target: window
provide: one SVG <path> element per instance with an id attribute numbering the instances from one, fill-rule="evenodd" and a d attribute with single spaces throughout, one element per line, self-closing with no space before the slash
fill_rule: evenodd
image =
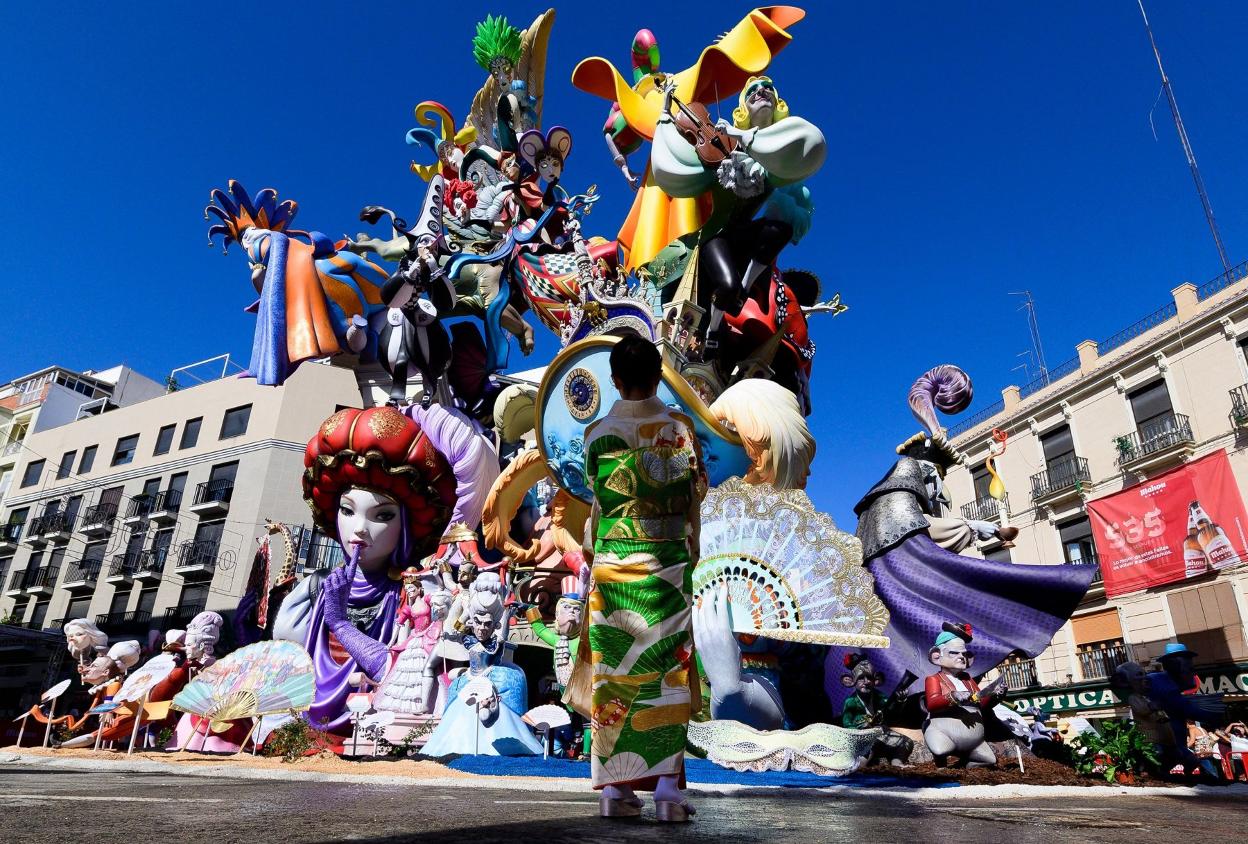
<path id="1" fill-rule="evenodd" d="M 13 474 L 11 470 L 5 470 L 0 473 L 0 501 L 2 501 L 6 494 L 11 484 Z"/>
<path id="2" fill-rule="evenodd" d="M 178 608 L 186 612 L 200 612 L 205 608 L 209 591 L 210 583 L 186 583 L 183 587 L 178 603 Z"/>
<path id="3" fill-rule="evenodd" d="M 48 558 L 46 566 L 51 572 L 58 572 L 66 554 L 66 546 L 61 546 L 52 551 Z"/>
<path id="4" fill-rule="evenodd" d="M 185 423 L 180 441 L 179 448 L 182 449 L 193 448 L 197 443 L 199 434 L 202 423 L 202 416 L 189 420 Z"/>
<path id="5" fill-rule="evenodd" d="M 126 562 L 132 566 L 137 564 L 147 538 L 146 529 L 132 531 L 128 539 L 125 551 Z"/>
<path id="6" fill-rule="evenodd" d="M 41 629 L 46 619 L 48 609 L 50 603 L 50 599 L 37 600 L 32 598 L 30 602 L 34 608 L 28 623 L 29 627 L 35 629 Z"/>
<path id="7" fill-rule="evenodd" d="M 84 595 L 70 600 L 65 612 L 65 620 L 79 619 L 87 617 L 92 599 L 90 595 Z"/>
<path id="8" fill-rule="evenodd" d="M 1074 458 L 1075 452 L 1071 430 L 1069 425 L 1063 425 L 1040 436 L 1043 453 L 1047 467 L 1052 468 L 1055 464 Z"/>
<path id="9" fill-rule="evenodd" d="M 76 450 L 72 450 L 63 454 L 57 469 L 56 480 L 66 479 L 70 474 L 73 468 L 74 460 L 77 455 Z"/>
<path id="10" fill-rule="evenodd" d="M 92 542 L 85 545 L 82 558 L 84 568 L 94 564 L 100 563 L 105 559 L 108 543 L 107 539 L 99 541 Z"/>
<path id="11" fill-rule="evenodd" d="M 134 458 L 138 443 L 139 435 L 135 434 L 119 438 L 117 442 L 111 465 L 115 466 L 129 464 Z"/>
<path id="12" fill-rule="evenodd" d="M 156 531 L 151 548 L 153 562 L 157 568 L 162 568 L 167 558 L 169 549 L 171 545 L 174 532 L 174 528 L 166 528 Z"/>
<path id="13" fill-rule="evenodd" d="M 82 475 L 91 471 L 98 448 L 95 444 L 84 448 L 78 467 L 78 474 Z"/>
<path id="14" fill-rule="evenodd" d="M 35 485 L 39 480 L 44 468 L 45 461 L 41 459 L 27 464 L 23 473 L 22 480 L 20 487 L 25 488 Z"/>
<path id="15" fill-rule="evenodd" d="M 143 613 L 147 613 L 149 618 L 155 607 L 156 599 L 158 591 L 158 584 L 154 584 L 150 586 L 146 586 L 141 590 L 136 611 Z"/>
<path id="16" fill-rule="evenodd" d="M 1003 563 L 1011 563 L 1012 560 L 1009 549 L 1005 547 L 997 547 L 999 548 L 984 552 L 985 559 Z"/>
<path id="17" fill-rule="evenodd" d="M 985 467 L 981 464 L 972 469 L 972 477 L 974 492 L 976 500 L 984 500 L 989 498 L 989 487 L 991 480 L 991 476 Z"/>
<path id="18" fill-rule="evenodd" d="M 206 555 L 215 557 L 216 552 L 223 534 L 224 520 L 214 522 L 202 522 L 197 526 L 194 539 L 197 548 L 203 548 Z"/>
<path id="19" fill-rule="evenodd" d="M 1064 560 L 1068 563 L 1091 563 L 1098 562 L 1089 521 L 1085 516 L 1077 519 L 1058 525 L 1059 536 L 1062 543 Z"/>
<path id="20" fill-rule="evenodd" d="M 171 510 L 177 509 L 180 506 L 185 489 L 187 480 L 187 472 L 176 474 L 170 477 L 165 500 L 165 508 Z"/>
<path id="21" fill-rule="evenodd" d="M 1173 410 L 1165 381 L 1159 380 L 1136 390 L 1128 394 L 1137 428 L 1143 428 L 1153 422 L 1172 414 Z"/>
<path id="22" fill-rule="evenodd" d="M 170 451 L 172 444 L 176 425 L 170 424 L 160 428 L 158 432 L 156 443 L 153 453 L 155 455 L 163 455 Z"/>
<path id="23" fill-rule="evenodd" d="M 83 498 L 81 495 L 69 497 L 64 511 L 65 515 L 65 520 L 67 527 L 72 528 L 81 509 Z"/>
<path id="24" fill-rule="evenodd" d="M 223 439 L 235 437 L 245 434 L 248 425 L 251 409 L 251 404 L 227 410 L 224 415 L 219 439 Z"/>
<path id="25" fill-rule="evenodd" d="M 111 599 L 109 609 L 109 614 L 115 618 L 126 612 L 127 607 L 131 596 L 131 587 L 117 587 L 114 592 Z"/>
<path id="26" fill-rule="evenodd" d="M 160 490 L 161 479 L 157 477 L 146 480 L 144 484 L 141 495 L 148 498 L 153 498 Z"/>

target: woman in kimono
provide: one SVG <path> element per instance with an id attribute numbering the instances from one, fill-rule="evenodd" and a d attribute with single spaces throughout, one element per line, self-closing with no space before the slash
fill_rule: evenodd
<path id="1" fill-rule="evenodd" d="M 683 796 L 683 754 L 692 706 L 693 652 L 690 605 L 693 565 L 697 558 L 700 501 L 706 490 L 706 477 L 691 419 L 665 405 L 656 395 L 662 363 L 655 345 L 632 334 L 619 341 L 610 354 L 612 379 L 623 398 L 586 431 L 586 474 L 596 498 L 592 517 L 594 590 L 589 599 L 589 641 L 592 654 L 592 783 L 603 791 L 599 810 L 604 817 L 638 816 L 641 805 L 633 790 L 653 791 L 660 821 L 684 821 L 695 812 Z"/>

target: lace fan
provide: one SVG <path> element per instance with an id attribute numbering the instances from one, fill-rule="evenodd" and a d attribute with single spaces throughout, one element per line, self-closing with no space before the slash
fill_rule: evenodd
<path id="1" fill-rule="evenodd" d="M 779 490 L 768 484 L 748 485 L 734 477 L 708 492 L 701 509 L 700 558 L 693 576 L 694 601 L 727 586 L 733 632 L 799 642 L 882 648 L 890 643 L 884 632 L 889 617 L 887 610 L 875 594 L 872 577 L 862 566 L 861 544 L 856 537 L 838 530 L 830 516 L 816 511 L 808 496 L 800 490 Z"/>
<path id="2" fill-rule="evenodd" d="M 175 696 L 172 705 L 174 709 L 210 718 L 212 731 L 220 732 L 229 726 L 228 721 L 271 714 L 306 710 L 311 706 L 315 688 L 312 659 L 301 645 L 288 641 L 275 640 L 256 643 L 237 650 L 205 669 L 185 688 Z"/>

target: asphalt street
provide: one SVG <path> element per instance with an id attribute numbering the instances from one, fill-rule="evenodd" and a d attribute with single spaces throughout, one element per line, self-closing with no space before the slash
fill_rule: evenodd
<path id="1" fill-rule="evenodd" d="M 656 824 L 651 810 L 639 820 L 610 821 L 596 818 L 596 802 L 592 794 L 494 789 L 471 783 L 455 788 L 189 777 L 171 774 L 49 770 L 23 766 L 0 766 L 0 842 L 77 842 L 143 844 L 150 842 L 292 842 L 360 841 L 369 842 L 564 842 L 689 841 L 693 842 L 834 841 L 911 842 L 917 840 L 971 844 L 1027 844 L 1031 842 L 1172 842 L 1188 839 L 1198 830 L 1200 841 L 1241 841 L 1248 816 L 1242 797 L 1183 798 L 1126 796 L 1090 789 L 1087 797 L 961 801 L 954 789 L 938 803 L 869 795 L 845 797 L 792 789 L 766 796 L 705 796 L 697 800 L 698 816 L 684 827 Z"/>

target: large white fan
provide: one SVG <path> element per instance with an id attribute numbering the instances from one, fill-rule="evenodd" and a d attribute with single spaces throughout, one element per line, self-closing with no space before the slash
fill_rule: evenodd
<path id="1" fill-rule="evenodd" d="M 890 616 L 874 592 L 872 577 L 862 566 L 861 544 L 856 537 L 838 530 L 830 516 L 816 511 L 808 496 L 800 490 L 778 490 L 769 484 L 749 485 L 734 477 L 709 492 L 701 507 L 700 558 L 693 576 L 694 601 L 727 587 L 733 631 L 798 642 L 881 648 L 890 643 L 883 634 Z"/>

